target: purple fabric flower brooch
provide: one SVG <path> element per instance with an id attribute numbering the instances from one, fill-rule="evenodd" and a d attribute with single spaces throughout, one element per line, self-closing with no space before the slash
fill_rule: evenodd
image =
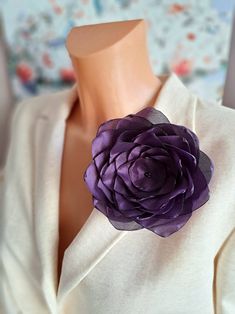
<path id="1" fill-rule="evenodd" d="M 182 228 L 193 214 L 191 213 L 209 200 L 209 191 L 208 184 L 212 176 L 214 165 L 208 156 L 200 150 L 198 137 L 189 129 L 181 125 L 171 124 L 165 115 L 160 111 L 152 107 L 147 107 L 135 114 L 130 114 L 123 118 L 108 120 L 99 126 L 96 136 L 92 142 L 92 161 L 88 166 L 84 174 L 84 179 L 93 197 L 94 206 L 105 215 L 116 229 L 123 230 L 135 230 L 145 228 L 162 237 L 167 237 Z"/>

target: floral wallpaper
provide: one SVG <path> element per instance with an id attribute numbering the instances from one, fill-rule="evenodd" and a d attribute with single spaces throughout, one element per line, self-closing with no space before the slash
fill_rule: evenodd
<path id="1" fill-rule="evenodd" d="M 223 6 L 220 1 L 198 0 L 194 1 L 150 0 L 112 0 L 108 1 L 96 0 L 43 0 L 33 2 L 29 0 L 21 0 L 18 7 L 13 0 L 0 0 L 0 7 L 2 11 L 4 20 L 6 37 L 10 53 L 9 60 L 9 69 L 15 93 L 18 99 L 44 92 L 49 92 L 74 83 L 75 77 L 65 45 L 66 36 L 72 27 L 81 25 L 141 18 L 147 20 L 148 30 L 148 41 L 149 53 L 153 68 L 156 74 L 172 71 L 176 72 L 188 86 L 202 97 L 213 100 L 219 100 L 222 95 L 227 63 L 231 26 L 233 1 Z M 203 88 L 207 82 L 207 89 Z"/>

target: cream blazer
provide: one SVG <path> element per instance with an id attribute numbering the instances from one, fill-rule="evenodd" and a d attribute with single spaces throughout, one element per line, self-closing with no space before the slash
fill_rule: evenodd
<path id="1" fill-rule="evenodd" d="M 154 106 L 165 114 L 172 123 L 184 125 L 196 133 L 200 142 L 200 147 L 214 162 L 215 170 L 209 185 L 210 191 L 210 200 L 194 212 L 191 218 L 182 229 L 165 239 L 146 229 L 131 231 L 121 231 L 114 228 L 105 215 L 94 207 L 88 219 L 65 252 L 58 292 L 56 287 L 58 236 L 58 214 L 59 184 L 66 120 L 76 99 L 76 84 L 70 88 L 21 101 L 16 108 L 11 127 L 11 139 L 4 174 L 3 192 L 1 202 L 1 235 L 0 239 L 1 265 L 0 296 L 1 314 L 170 314 L 235 314 L 235 117 L 235 110 L 215 103 L 204 103 L 185 86 L 176 74 L 171 73 L 165 76 L 166 79 Z"/>

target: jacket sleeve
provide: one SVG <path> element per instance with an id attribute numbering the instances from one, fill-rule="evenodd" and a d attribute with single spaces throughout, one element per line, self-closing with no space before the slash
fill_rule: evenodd
<path id="1" fill-rule="evenodd" d="M 235 314 L 235 227 L 226 240 L 223 246 L 218 254 L 215 276 L 215 286 L 216 314 Z"/>

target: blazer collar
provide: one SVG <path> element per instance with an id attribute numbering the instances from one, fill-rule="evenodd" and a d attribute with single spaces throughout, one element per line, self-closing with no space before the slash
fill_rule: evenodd
<path id="1" fill-rule="evenodd" d="M 105 215 L 94 207 L 86 222 L 65 252 L 62 267 L 59 288 L 56 292 L 57 262 L 57 257 L 59 236 L 58 229 L 59 224 L 58 220 L 59 206 L 59 190 L 62 156 L 66 123 L 67 118 L 77 97 L 76 83 L 72 88 L 55 93 L 51 97 L 51 103 L 44 104 L 37 120 L 34 140 L 35 158 L 34 160 L 36 172 L 35 177 L 35 209 L 34 213 L 35 237 L 42 267 L 41 272 L 41 283 L 44 296 L 52 314 L 59 303 L 59 306 L 67 294 L 81 282 L 81 281 L 96 265 L 128 232 L 115 229 L 111 224 Z M 182 124 L 192 129 L 194 125 L 194 112 L 195 96 L 189 91 L 175 74 L 171 73 L 170 75 L 164 75 L 160 76 L 163 84 L 156 100 L 154 107 L 160 110 L 167 116 L 171 123 Z M 142 229 L 134 232 L 146 232 Z"/>

